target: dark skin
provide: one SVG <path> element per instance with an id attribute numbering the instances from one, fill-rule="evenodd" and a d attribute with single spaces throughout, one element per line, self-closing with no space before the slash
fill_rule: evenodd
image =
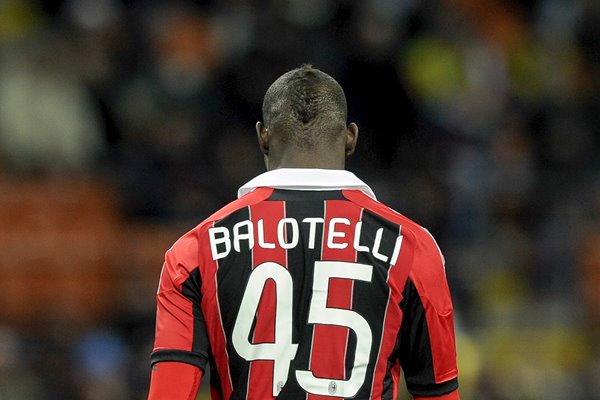
<path id="1" fill-rule="evenodd" d="M 346 128 L 340 132 L 339 138 L 333 145 L 329 143 L 322 143 L 315 148 L 309 150 L 299 148 L 296 146 L 282 143 L 276 133 L 272 133 L 269 128 L 260 121 L 256 123 L 256 130 L 260 148 L 264 156 L 265 164 L 267 170 L 272 170 L 282 168 L 309 168 L 332 169 L 345 169 L 345 159 L 353 154 L 355 149 L 358 137 L 358 126 L 354 123 L 348 124 Z"/>

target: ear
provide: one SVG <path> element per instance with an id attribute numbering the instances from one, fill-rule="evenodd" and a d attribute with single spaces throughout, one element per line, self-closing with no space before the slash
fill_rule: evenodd
<path id="1" fill-rule="evenodd" d="M 263 154 L 267 156 L 269 152 L 269 144 L 271 135 L 267 128 L 266 128 L 262 122 L 258 121 L 255 127 L 259 144 L 260 149 Z"/>
<path id="2" fill-rule="evenodd" d="M 354 153 L 357 142 L 358 136 L 358 126 L 354 123 L 350 123 L 346 129 L 346 134 L 345 153 L 346 157 L 350 156 Z"/>

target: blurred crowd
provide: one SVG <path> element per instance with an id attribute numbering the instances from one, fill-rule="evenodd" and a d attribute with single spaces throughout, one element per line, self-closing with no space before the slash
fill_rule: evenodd
<path id="1" fill-rule="evenodd" d="M 253 131 L 267 86 L 281 73 L 308 62 L 337 78 L 347 93 L 350 119 L 360 127 L 359 148 L 347 167 L 372 186 L 379 199 L 431 230 L 445 254 L 447 274 L 455 304 L 462 399 L 487 400 L 600 399 L 600 31 L 600 2 L 593 0 L 211 0 L 185 1 L 101 0 L 1 0 L 0 5 L 0 349 L 0 399 L 22 400 L 87 399 L 145 399 L 154 326 L 154 295 L 165 250 L 183 233 L 235 197 L 237 187 L 264 170 Z"/>

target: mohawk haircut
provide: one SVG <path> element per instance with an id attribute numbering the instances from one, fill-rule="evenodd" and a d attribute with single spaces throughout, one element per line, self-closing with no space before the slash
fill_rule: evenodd
<path id="1" fill-rule="evenodd" d="M 346 98 L 342 88 L 334 78 L 308 64 L 304 64 L 300 67 L 290 71 L 278 78 L 269 88 L 264 97 L 262 110 L 265 126 L 269 127 L 285 142 L 303 149 L 315 148 L 320 143 L 332 143 L 339 138 L 346 127 L 347 113 L 347 107 Z"/>

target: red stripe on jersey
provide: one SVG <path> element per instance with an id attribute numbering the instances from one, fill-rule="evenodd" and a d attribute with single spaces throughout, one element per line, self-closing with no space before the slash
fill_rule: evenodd
<path id="1" fill-rule="evenodd" d="M 335 248 L 336 244 L 346 243 L 354 243 L 354 227 L 361 217 L 361 208 L 345 200 L 326 200 L 325 205 L 325 216 L 321 260 L 356 261 L 356 251 L 352 245 L 347 245 L 343 248 Z M 345 365 L 349 331 L 347 327 L 315 324 L 313 332 L 313 340 L 311 354 L 310 369 L 316 377 L 345 380 Z M 348 279 L 331 278 L 329 284 L 327 307 L 335 308 L 351 309 L 352 303 L 353 281 Z M 331 397 L 308 394 L 308 400 L 331 399 Z M 333 218 L 344 218 L 351 223 L 345 224 L 345 220 L 338 220 L 333 226 L 331 223 Z M 340 238 L 330 234 L 332 229 L 339 234 L 343 233 L 346 237 Z M 334 244 L 331 248 L 329 244 Z"/>
<path id="2" fill-rule="evenodd" d="M 228 398 L 231 396 L 233 389 L 229 365 L 229 356 L 227 350 L 227 342 L 221 316 L 218 293 L 217 272 L 219 266 L 218 261 L 214 261 L 211 257 L 204 257 L 202 276 L 212 277 L 203 283 L 204 294 L 203 292 L 202 310 L 204 314 L 209 336 L 213 354 L 215 358 L 215 365 L 217 369 L 221 383 L 224 398 Z M 203 244 L 204 248 L 199 249 L 201 255 L 211 255 L 210 242 L 208 237 L 198 241 Z"/>
<path id="3" fill-rule="evenodd" d="M 397 336 L 401 326 L 402 320 L 402 311 L 399 306 L 402 299 L 402 292 L 409 273 L 412 262 L 413 254 L 412 247 L 407 246 L 403 246 L 400 251 L 396 264 L 392 266 L 388 272 L 388 277 L 387 281 L 390 291 L 385 315 L 384 326 L 377 360 L 374 373 L 371 394 L 373 398 L 381 398 L 383 391 L 383 385 L 389 360 L 392 352 L 396 344 Z M 398 388 L 399 374 L 399 366 L 397 365 L 390 370 L 394 384 L 394 400 L 396 397 Z"/>
<path id="4" fill-rule="evenodd" d="M 285 203 L 281 201 L 266 201 L 250 206 L 250 217 L 253 223 L 255 241 L 252 254 L 252 267 L 254 268 L 267 261 L 275 262 L 287 268 L 287 251 L 278 245 L 278 224 L 285 216 Z M 267 280 L 258 307 L 256 324 L 252 343 L 273 343 L 275 339 L 276 286 L 273 280 Z M 274 376 L 274 362 L 270 360 L 256 360 L 251 362 L 248 378 L 247 395 L 247 400 L 258 399 L 273 399 L 272 392 L 272 379 L 267 379 Z"/>

